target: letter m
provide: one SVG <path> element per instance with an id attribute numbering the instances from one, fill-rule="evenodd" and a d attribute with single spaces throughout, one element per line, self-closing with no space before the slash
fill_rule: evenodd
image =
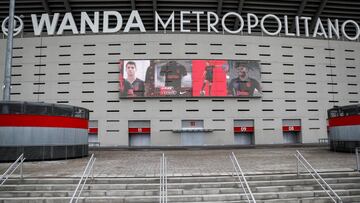
<path id="1" fill-rule="evenodd" d="M 155 32 L 158 32 L 158 22 L 160 22 L 165 31 L 167 27 L 170 23 L 171 21 L 172 32 L 176 31 L 175 30 L 175 26 L 174 21 L 175 20 L 174 11 L 172 13 L 166 22 L 165 24 L 163 21 L 156 11 L 155 12 Z"/>

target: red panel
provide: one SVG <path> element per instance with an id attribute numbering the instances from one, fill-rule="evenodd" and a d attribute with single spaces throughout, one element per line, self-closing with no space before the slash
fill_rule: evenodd
<path id="1" fill-rule="evenodd" d="M 286 132 L 300 132 L 301 130 L 301 126 L 283 126 L 283 131 Z"/>
<path id="2" fill-rule="evenodd" d="M 244 127 L 234 127 L 234 132 L 239 133 L 244 132 L 248 132 L 246 133 L 250 132 L 254 132 L 254 127 L 248 127 L 242 126 Z"/>
<path id="3" fill-rule="evenodd" d="M 331 118 L 328 120 L 329 126 L 329 127 L 340 126 L 358 125 L 360 125 L 360 115 L 353 115 L 351 116 L 345 116 L 341 117 Z"/>
<path id="4" fill-rule="evenodd" d="M 93 134 L 98 134 L 98 128 L 89 128 L 88 131 L 88 133 Z"/>
<path id="5" fill-rule="evenodd" d="M 75 128 L 88 129 L 88 120 L 84 119 L 69 117 L 58 116 L 36 115 L 13 114 L 0 114 L 0 126 L 7 127 L 45 127 L 68 128 Z"/>
<path id="6" fill-rule="evenodd" d="M 205 73 L 205 66 L 210 65 L 214 66 L 213 73 L 213 81 L 211 87 L 211 91 L 209 95 L 209 86 L 207 83 L 204 88 L 205 94 L 204 96 L 226 96 L 227 94 L 227 88 L 226 71 L 228 71 L 223 69 L 225 68 L 227 64 L 227 60 L 192 60 L 192 84 L 193 92 L 192 90 L 193 95 L 191 96 L 200 96 L 200 92 L 202 88 L 205 78 L 204 71 Z"/>
<path id="7" fill-rule="evenodd" d="M 150 133 L 151 129 L 152 128 L 129 128 L 128 131 L 130 134 L 135 133 Z"/>

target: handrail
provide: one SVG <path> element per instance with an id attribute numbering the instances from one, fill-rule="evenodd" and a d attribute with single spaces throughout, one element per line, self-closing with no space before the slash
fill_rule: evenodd
<path id="1" fill-rule="evenodd" d="M 230 158 L 234 167 L 236 174 L 239 180 L 241 186 L 244 192 L 248 202 L 256 203 L 256 201 L 250 188 L 242 170 L 238 161 L 233 151 L 230 155 Z M 245 183 L 245 188 L 244 186 Z"/>
<path id="2" fill-rule="evenodd" d="M 297 174 L 299 177 L 300 173 L 299 168 L 299 164 L 300 162 L 303 166 L 310 174 L 321 187 L 328 195 L 334 203 L 342 203 L 342 201 L 341 199 L 336 193 L 318 173 L 311 165 L 303 156 L 297 149 L 296 152 L 298 153 L 294 154 L 298 161 L 297 162 Z"/>
<path id="3" fill-rule="evenodd" d="M 70 203 L 76 203 L 78 200 L 85 185 L 88 178 L 91 172 L 92 178 L 93 180 L 94 178 L 93 171 L 93 167 L 96 160 L 96 157 L 95 159 L 94 154 L 92 154 L 91 157 L 88 162 L 82 175 L 81 179 L 80 179 L 78 184 L 76 188 L 70 201 Z M 80 191 L 78 191 L 80 187 L 81 185 L 81 187 Z M 85 179 L 84 181 L 83 183 L 83 179 Z M 75 194 L 79 193 L 78 194 L 78 195 Z"/>
<path id="4" fill-rule="evenodd" d="M 356 147 L 355 150 L 356 158 L 355 156 L 356 160 L 356 171 L 360 172 L 360 164 L 359 155 L 360 147 Z"/>
<path id="5" fill-rule="evenodd" d="M 21 154 L 17 159 L 16 161 L 12 163 L 4 173 L 4 174 L 0 176 L 0 186 L 3 185 L 8 178 L 14 173 L 16 169 L 20 166 L 20 178 L 22 181 L 23 177 L 23 163 L 25 159 L 24 156 L 24 154 Z"/>
<path id="6" fill-rule="evenodd" d="M 162 203 L 167 203 L 167 159 L 163 153 L 161 158 L 160 159 L 160 185 L 159 202 Z"/>
<path id="7" fill-rule="evenodd" d="M 319 138 L 318 140 L 319 144 L 328 144 L 329 140 L 328 142 L 328 138 Z"/>
<path id="8" fill-rule="evenodd" d="M 100 147 L 100 142 L 88 142 L 89 148 L 90 146 L 93 147 Z"/>

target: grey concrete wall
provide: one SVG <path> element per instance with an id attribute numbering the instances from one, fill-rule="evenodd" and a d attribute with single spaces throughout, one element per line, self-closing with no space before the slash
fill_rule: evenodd
<path id="1" fill-rule="evenodd" d="M 352 126 L 340 126 L 332 127 L 329 129 L 330 133 L 329 139 L 335 141 L 360 141 L 360 125 L 354 125 Z"/>
<path id="2" fill-rule="evenodd" d="M 307 143 L 317 142 L 319 138 L 327 138 L 326 121 L 326 110 L 334 105 L 345 105 L 359 102 L 360 70 L 360 47 L 358 42 L 352 42 L 294 38 L 206 34 L 121 34 L 117 35 L 99 35 L 25 38 L 15 38 L 14 63 L 12 82 L 12 100 L 33 101 L 41 101 L 57 103 L 65 103 L 91 109 L 90 120 L 98 120 L 99 128 L 99 139 L 102 146 L 128 146 L 128 120 L 151 120 L 151 145 L 156 146 L 179 145 L 181 141 L 179 133 L 174 133 L 170 130 L 181 128 L 181 120 L 204 120 L 204 128 L 216 130 L 211 133 L 207 133 L 205 143 L 211 145 L 234 144 L 234 120 L 245 119 L 254 119 L 255 131 L 255 144 L 270 144 L 283 143 L 282 126 L 282 119 L 301 119 L 302 131 L 302 142 Z M 119 59 L 216 59 L 261 60 L 263 97 L 247 99 L 239 98 L 227 98 L 216 100 L 209 98 L 198 98 L 190 100 L 183 98 L 161 99 L 118 99 L 118 67 L 116 63 Z M 4 64 L 4 53 L 6 41 L 2 39 L 0 43 L 1 53 L 0 63 Z M 3 82 L 3 66 L 0 66 L 0 81 Z M 188 109 L 198 109 L 198 112 L 189 112 Z M 224 109 L 220 113 L 212 109 Z M 159 110 L 173 110 L 170 112 L 163 112 Z"/>
<path id="3" fill-rule="evenodd" d="M 283 126 L 301 126 L 301 120 L 299 119 L 283 119 L 282 124 L 283 122 Z"/>
<path id="4" fill-rule="evenodd" d="M 9 146 L 48 146 L 79 145 L 87 145 L 88 141 L 87 129 L 64 128 L 56 128 L 34 127 L 0 127 L 0 147 Z"/>
<path id="5" fill-rule="evenodd" d="M 254 127 L 254 120 L 234 120 L 234 127 Z"/>

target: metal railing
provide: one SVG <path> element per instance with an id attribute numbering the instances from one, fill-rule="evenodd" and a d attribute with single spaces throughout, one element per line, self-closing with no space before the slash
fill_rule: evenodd
<path id="1" fill-rule="evenodd" d="M 242 170 L 238 161 L 233 151 L 230 155 L 230 158 L 231 160 L 240 184 L 245 194 L 247 201 L 251 203 L 256 203 L 256 201 L 250 188 Z"/>
<path id="2" fill-rule="evenodd" d="M 100 147 L 100 142 L 88 142 L 89 147 Z"/>
<path id="3" fill-rule="evenodd" d="M 162 156 L 160 159 L 160 185 L 159 202 L 162 203 L 167 203 L 167 159 L 163 153 Z"/>
<path id="4" fill-rule="evenodd" d="M 319 138 L 318 140 L 319 144 L 328 144 L 329 142 L 328 138 Z"/>
<path id="5" fill-rule="evenodd" d="M 300 173 L 299 167 L 300 167 L 299 163 L 301 163 L 303 166 L 309 173 L 313 178 L 321 187 L 327 194 L 331 199 L 333 202 L 338 203 L 342 203 L 342 201 L 341 199 L 331 187 L 326 182 L 311 165 L 303 156 L 297 149 L 295 156 L 297 159 L 297 174 L 299 177 Z"/>
<path id="6" fill-rule="evenodd" d="M 21 154 L 17 159 L 16 161 L 12 163 L 0 178 L 0 186 L 4 184 L 7 179 L 13 174 L 18 167 L 20 167 L 20 180 L 24 179 L 23 178 L 23 163 L 25 159 L 23 154 Z"/>
<path id="7" fill-rule="evenodd" d="M 360 171 L 360 164 L 359 155 L 360 147 L 356 147 L 355 149 L 356 159 L 356 169 L 359 173 Z"/>
<path id="8" fill-rule="evenodd" d="M 96 160 L 96 159 L 94 156 L 94 154 L 92 154 L 90 159 L 89 160 L 81 178 L 76 188 L 70 201 L 70 203 L 76 203 L 78 200 L 85 185 L 88 178 L 91 172 L 92 179 L 94 179 L 93 171 L 93 167 Z"/>

